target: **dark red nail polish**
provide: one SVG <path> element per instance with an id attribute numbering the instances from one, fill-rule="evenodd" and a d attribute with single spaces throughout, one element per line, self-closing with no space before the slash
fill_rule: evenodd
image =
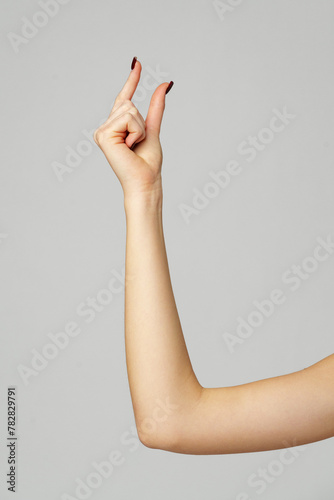
<path id="1" fill-rule="evenodd" d="M 133 70 L 135 66 L 137 59 L 137 57 L 133 57 L 133 59 L 131 65 L 131 70 Z"/>
<path id="2" fill-rule="evenodd" d="M 168 86 L 166 90 L 165 95 L 167 95 L 167 94 L 171 89 L 174 83 L 175 82 L 171 81 Z"/>

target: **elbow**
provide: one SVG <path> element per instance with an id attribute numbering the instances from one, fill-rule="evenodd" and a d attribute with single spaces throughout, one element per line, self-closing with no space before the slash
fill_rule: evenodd
<path id="1" fill-rule="evenodd" d="M 181 405 L 177 404 L 168 397 L 160 399 L 156 399 L 154 404 L 138 405 L 134 407 L 134 413 L 137 432 L 138 437 L 141 443 L 147 448 L 164 450 L 169 451 L 173 451 L 176 441 L 177 431 L 180 425 L 180 409 Z"/>
<path id="2" fill-rule="evenodd" d="M 142 410 L 139 417 L 138 411 L 135 415 L 138 437 L 141 443 L 146 447 L 152 449 L 156 449 L 174 452 L 180 452 L 184 448 L 183 444 L 188 438 L 189 431 L 193 426 L 193 419 L 200 401 L 203 388 L 199 391 L 196 386 L 196 392 L 188 392 L 187 398 L 183 398 L 182 405 L 179 398 L 177 401 L 172 401 L 168 398 L 163 402 L 159 400 L 158 405 L 143 414 Z"/>
<path id="3" fill-rule="evenodd" d="M 153 436 L 138 434 L 139 439 L 142 444 L 147 448 L 161 450 L 166 451 L 175 452 L 177 448 L 176 442 L 173 436 L 169 437 L 157 435 Z"/>
<path id="4" fill-rule="evenodd" d="M 144 432 L 137 427 L 138 437 L 141 443 L 146 447 L 151 449 L 155 449 L 174 452 L 177 448 L 177 444 L 178 440 L 176 439 L 177 433 L 171 430 L 167 432 L 159 430 L 155 432 Z"/>
<path id="5" fill-rule="evenodd" d="M 146 418 L 140 421 L 140 424 L 136 418 L 136 425 L 139 441 L 146 447 L 152 449 L 156 449 L 168 451 L 175 451 L 178 444 L 178 430 L 180 427 L 180 418 L 174 415 L 174 419 L 170 418 L 161 422 L 154 423 L 151 419 Z"/>
<path id="6" fill-rule="evenodd" d="M 154 449 L 160 449 L 158 445 L 158 441 L 156 437 L 153 440 L 152 436 L 150 436 L 144 433 L 138 431 L 140 430 L 137 427 L 139 441 L 147 448 Z"/>

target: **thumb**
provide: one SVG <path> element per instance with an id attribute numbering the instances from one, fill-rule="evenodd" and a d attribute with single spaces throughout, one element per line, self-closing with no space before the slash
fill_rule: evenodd
<path id="1" fill-rule="evenodd" d="M 158 86 L 152 95 L 147 115 L 145 122 L 146 128 L 146 139 L 150 141 L 151 138 L 155 140 L 159 138 L 162 120 L 165 107 L 165 98 L 166 94 L 172 87 L 174 82 L 171 81 L 170 83 L 164 83 Z"/>

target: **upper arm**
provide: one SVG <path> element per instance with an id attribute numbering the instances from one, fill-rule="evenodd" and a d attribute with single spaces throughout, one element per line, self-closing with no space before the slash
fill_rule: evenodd
<path id="1" fill-rule="evenodd" d="M 236 386 L 217 388 L 204 388 L 196 405 L 188 415 L 179 420 L 170 451 L 193 454 L 218 454 L 263 451 L 301 445 L 325 439 L 334 436 L 334 354 L 302 370 L 288 374 Z"/>

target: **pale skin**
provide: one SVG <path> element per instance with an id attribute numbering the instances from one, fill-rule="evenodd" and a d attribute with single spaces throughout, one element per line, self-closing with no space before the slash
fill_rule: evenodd
<path id="1" fill-rule="evenodd" d="M 161 172 L 163 155 L 160 140 L 160 132 L 169 82 L 160 84 L 153 93 L 147 115 L 145 120 L 131 101 L 140 79 L 142 64 L 137 60 L 115 102 L 107 121 L 94 132 L 94 139 L 103 152 L 122 186 L 126 221 L 125 314 L 125 345 L 128 380 L 139 439 L 146 447 L 184 454 L 228 454 L 271 450 L 306 444 L 334 437 L 334 353 L 304 369 L 288 374 L 234 386 L 209 388 L 201 385 L 195 375 L 187 349 L 173 293 L 165 245 L 162 218 L 163 193 Z"/>

